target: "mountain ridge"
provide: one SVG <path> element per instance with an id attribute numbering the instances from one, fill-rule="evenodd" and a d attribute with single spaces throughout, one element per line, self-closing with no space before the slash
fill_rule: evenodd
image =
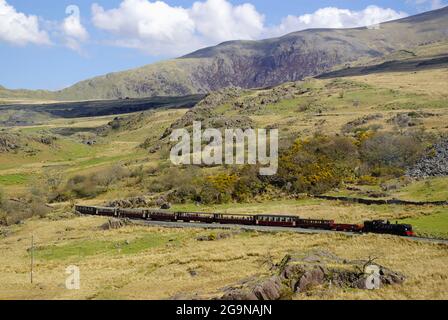
<path id="1" fill-rule="evenodd" d="M 125 71 L 111 73 L 79 82 L 68 88 L 56 92 L 38 91 L 39 95 L 58 100 L 84 100 L 152 97 L 153 96 L 180 96 L 194 94 L 202 94 L 228 87 L 235 86 L 245 88 L 267 87 L 290 81 L 295 81 L 332 71 L 337 66 L 347 66 L 358 59 L 365 58 L 369 59 L 383 56 L 394 51 L 433 42 L 448 40 L 448 7 L 393 21 L 382 23 L 378 29 L 366 27 L 347 29 L 309 29 L 290 33 L 280 37 L 255 41 L 241 40 L 223 42 L 216 46 L 200 49 L 181 57 L 156 63 Z M 34 94 L 30 91 L 22 90 L 28 96 Z M 0 97 L 4 96 L 6 90 L 0 90 Z"/>

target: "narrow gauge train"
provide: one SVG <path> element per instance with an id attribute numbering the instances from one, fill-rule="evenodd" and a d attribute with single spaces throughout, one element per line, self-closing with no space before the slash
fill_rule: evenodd
<path id="1" fill-rule="evenodd" d="M 295 216 L 271 215 L 246 215 L 230 214 L 208 213 L 182 212 L 172 212 L 164 210 L 140 209 L 127 209 L 100 207 L 81 206 L 76 205 L 75 210 L 81 214 L 107 216 L 121 218 L 125 218 L 166 222 L 190 222 L 244 225 L 254 225 L 276 227 L 284 227 L 335 231 L 361 233 L 370 233 L 389 234 L 401 236 L 414 236 L 413 227 L 407 224 L 392 224 L 388 221 L 379 220 L 373 221 L 366 221 L 363 225 L 347 224 L 339 224 L 332 220 L 305 219 Z"/>

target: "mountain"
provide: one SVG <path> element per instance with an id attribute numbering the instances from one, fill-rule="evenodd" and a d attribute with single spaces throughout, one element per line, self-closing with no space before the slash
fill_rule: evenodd
<path id="1" fill-rule="evenodd" d="M 174 96 L 204 93 L 231 86 L 246 88 L 267 87 L 290 81 L 294 81 L 332 71 L 337 67 L 345 66 L 360 59 L 378 58 L 393 52 L 448 39 L 448 7 L 401 19 L 381 24 L 379 28 L 329 29 L 313 29 L 296 32 L 277 38 L 255 41 L 232 41 L 197 51 L 182 57 L 123 72 L 113 73 L 80 82 L 66 89 L 50 94 L 55 100 L 113 99 L 129 97 L 136 98 L 155 96 Z"/>
<path id="2" fill-rule="evenodd" d="M 0 85 L 0 99 L 13 100 L 19 101 L 30 100 L 40 100 L 44 101 L 51 100 L 55 100 L 59 97 L 57 92 L 53 92 L 42 90 L 11 90 L 4 87 Z"/>

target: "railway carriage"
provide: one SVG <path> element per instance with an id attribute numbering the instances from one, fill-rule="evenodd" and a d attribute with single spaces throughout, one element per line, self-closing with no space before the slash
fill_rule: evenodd
<path id="1" fill-rule="evenodd" d="M 123 217 L 131 219 L 145 219 L 145 210 L 139 209 L 118 209 L 118 215 L 119 217 Z"/>
<path id="2" fill-rule="evenodd" d="M 76 205 L 75 207 L 75 211 L 82 214 L 91 215 L 96 215 L 97 209 L 96 207 L 82 206 Z"/>
<path id="3" fill-rule="evenodd" d="M 331 230 L 332 230 L 333 226 L 336 223 L 332 220 L 302 219 L 300 219 L 300 218 L 296 220 L 296 227 L 301 228 L 310 229 Z"/>
<path id="4" fill-rule="evenodd" d="M 296 217 L 291 216 L 271 215 L 256 215 L 255 218 L 256 225 L 264 226 L 268 226 L 289 227 L 296 227 L 296 222 L 298 218 Z"/>
<path id="5" fill-rule="evenodd" d="M 177 215 L 177 221 L 190 222 L 210 223 L 214 223 L 214 214 L 203 213 L 185 212 L 178 212 Z"/>
<path id="6" fill-rule="evenodd" d="M 226 224 L 232 224 L 251 225 L 255 225 L 255 218 L 254 216 L 246 215 L 238 215 L 218 214 L 214 214 L 214 215 L 213 219 L 215 223 Z"/>
<path id="7" fill-rule="evenodd" d="M 95 214 L 98 215 L 102 216 L 117 217 L 118 215 L 118 208 L 96 207 L 98 208 L 95 209 L 97 209 Z"/>
<path id="8" fill-rule="evenodd" d="M 177 214 L 172 212 L 159 210 L 148 210 L 145 214 L 147 220 L 162 221 L 176 222 L 177 220 Z"/>

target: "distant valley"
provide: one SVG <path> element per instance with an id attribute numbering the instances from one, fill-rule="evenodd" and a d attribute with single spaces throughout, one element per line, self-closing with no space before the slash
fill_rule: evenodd
<path id="1" fill-rule="evenodd" d="M 47 120 L 51 118 L 72 118 L 93 117 L 115 115 L 145 111 L 163 108 L 167 109 L 172 108 L 182 109 L 183 108 L 191 108 L 205 96 L 203 95 L 192 95 L 180 97 L 158 97 L 131 99 L 102 100 L 92 101 L 76 102 L 33 104 L 10 104 L 0 105 L 0 126 L 4 126 L 8 127 L 15 126 L 22 126 L 38 124 L 43 120 Z"/>

